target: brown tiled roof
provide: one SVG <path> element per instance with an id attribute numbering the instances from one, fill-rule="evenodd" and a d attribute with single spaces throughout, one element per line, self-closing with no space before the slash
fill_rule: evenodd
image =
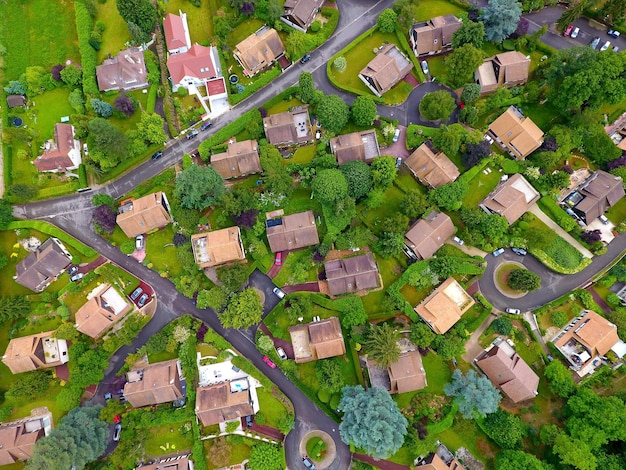
<path id="1" fill-rule="evenodd" d="M 266 220 L 266 231 L 269 244 L 272 252 L 292 250 L 318 244 L 319 240 L 315 219 L 313 212 L 309 211 L 293 214 L 279 218 Z"/>
<path id="2" fill-rule="evenodd" d="M 16 282 L 36 292 L 40 292 L 46 288 L 48 284 L 55 280 L 57 276 L 63 272 L 71 263 L 71 256 L 59 240 L 53 237 L 51 237 L 41 244 L 35 252 L 31 253 L 16 266 Z"/>
<path id="3" fill-rule="evenodd" d="M 360 76 L 376 89 L 379 96 L 383 94 L 389 90 L 399 82 L 410 72 L 413 67 L 412 62 L 408 60 L 395 44 L 386 44 L 360 73 Z"/>
<path id="4" fill-rule="evenodd" d="M 207 80 L 216 77 L 217 75 L 210 47 L 194 44 L 187 52 L 178 54 L 170 54 L 167 60 L 167 67 L 174 84 L 178 84 L 184 81 L 185 77 L 193 77 L 202 80 Z"/>
<path id="5" fill-rule="evenodd" d="M 415 467 L 415 470 L 467 470 L 456 458 L 453 458 L 449 465 L 437 454 L 431 454 L 426 458 L 424 463 Z"/>
<path id="6" fill-rule="evenodd" d="M 268 116 L 263 119 L 265 133 L 269 143 L 273 145 L 287 145 L 305 142 L 312 139 L 312 134 L 310 120 L 308 113 L 308 107 L 302 107 L 302 108 L 275 114 Z"/>
<path id="7" fill-rule="evenodd" d="M 363 289 L 369 289 L 378 287 L 379 283 L 379 271 L 373 256 L 370 252 L 366 254 L 349 258 L 332 260 L 325 263 L 325 270 L 331 295 L 337 295 L 347 293 L 356 292 Z"/>
<path id="8" fill-rule="evenodd" d="M 517 220 L 540 198 L 539 194 L 521 174 L 515 174 L 504 182 L 499 183 L 492 193 L 483 200 L 482 204 L 494 213 L 504 216 L 510 224 Z"/>
<path id="9" fill-rule="evenodd" d="M 455 232 L 455 228 L 449 216 L 444 213 L 432 211 L 427 217 L 418 221 L 411 226 L 405 235 L 405 242 L 410 249 L 421 259 L 427 259 L 433 256 L 436 251 L 443 246 L 446 240 L 452 236 Z"/>
<path id="10" fill-rule="evenodd" d="M 520 85 L 527 81 L 530 67 L 530 59 L 517 51 L 509 51 L 489 58 L 485 60 L 475 73 L 475 78 L 481 86 L 481 92 L 486 93 L 490 92 L 503 85 L 508 86 Z"/>
<path id="11" fill-rule="evenodd" d="M 293 23 L 298 25 L 306 31 L 313 21 L 318 11 L 324 2 L 324 0 L 286 0 L 284 3 L 284 14 L 283 16 Z"/>
<path id="12" fill-rule="evenodd" d="M 190 462 L 188 457 L 182 457 L 172 461 L 166 461 L 170 459 L 167 459 L 161 462 L 148 465 L 141 465 L 140 467 L 136 467 L 136 470 L 190 470 Z"/>
<path id="13" fill-rule="evenodd" d="M 233 141 L 229 142 L 227 151 L 222 153 L 216 154 L 211 156 L 210 163 L 221 176 L 226 179 L 239 177 L 250 174 L 261 172 L 262 169 L 258 152 L 258 144 L 256 140 L 246 140 L 239 142 Z"/>
<path id="14" fill-rule="evenodd" d="M 587 310 L 582 319 L 555 342 L 556 347 L 561 347 L 572 338 L 579 342 L 588 349 L 592 356 L 598 355 L 605 355 L 614 345 L 620 341 L 616 326 L 593 311 Z"/>
<path id="15" fill-rule="evenodd" d="M 80 142 L 74 139 L 74 130 L 73 126 L 69 124 L 57 123 L 55 127 L 53 140 L 49 140 L 46 144 L 47 147 L 43 154 L 37 157 L 33 162 L 38 171 L 65 171 L 69 169 L 77 168 L 81 161 L 80 150 L 81 152 Z M 70 154 L 74 156 L 74 159 L 70 158 Z"/>
<path id="16" fill-rule="evenodd" d="M 522 115 L 514 106 L 510 106 L 503 114 L 490 124 L 489 130 L 497 141 L 500 143 L 518 159 L 523 159 L 542 145 L 544 133 L 531 119 Z"/>
<path id="17" fill-rule="evenodd" d="M 418 351 L 410 351 L 401 354 L 398 360 L 390 365 L 388 370 L 391 383 L 391 393 L 404 393 L 424 389 L 427 384 L 425 371 L 423 367 L 421 355 Z"/>
<path id="18" fill-rule="evenodd" d="M 241 260 L 245 259 L 245 254 L 243 246 L 239 227 L 235 226 L 219 230 L 192 235 L 191 242 L 195 260 L 199 267 L 203 268 L 220 265 L 232 261 Z"/>
<path id="19" fill-rule="evenodd" d="M 308 362 L 314 360 L 328 358 L 342 355 L 346 353 L 345 345 L 341 328 L 338 317 L 331 317 L 331 318 L 303 325 L 299 325 L 289 328 L 290 335 L 294 344 L 294 350 L 295 360 L 297 363 Z M 301 343 L 302 350 L 298 349 L 295 344 L 294 337 Z"/>
<path id="20" fill-rule="evenodd" d="M 415 307 L 415 310 L 420 316 L 433 330 L 436 334 L 443 334 L 447 332 L 475 302 L 463 288 L 454 278 L 450 277 L 438 287 L 423 301 Z"/>
<path id="21" fill-rule="evenodd" d="M 165 18 L 163 22 L 166 43 L 168 51 L 170 51 L 190 46 L 187 41 L 184 22 L 186 21 L 186 16 L 184 20 L 181 16 L 170 13 Z"/>
<path id="22" fill-rule="evenodd" d="M 169 204 L 164 192 L 156 192 L 132 201 L 128 204 L 121 205 L 116 221 L 127 237 L 132 238 L 138 235 L 146 233 L 154 229 L 163 227 L 169 224 L 172 220 L 169 210 Z"/>
<path id="23" fill-rule="evenodd" d="M 48 331 L 27 336 L 11 339 L 2 358 L 2 362 L 10 369 L 13 374 L 21 373 L 49 367 L 55 367 L 65 362 L 66 357 L 59 357 L 55 362 L 51 356 L 46 356 L 44 349 L 44 341 L 53 337 L 54 331 Z M 62 341 L 66 345 L 65 340 L 60 340 L 52 339 L 49 341 Z"/>
<path id="24" fill-rule="evenodd" d="M 430 145 L 424 143 L 413 152 L 404 162 L 412 173 L 425 185 L 434 188 L 450 183 L 456 180 L 460 174 L 459 170 L 451 160 L 441 151 L 434 153 Z"/>
<path id="25" fill-rule="evenodd" d="M 272 28 L 264 27 L 249 36 L 238 44 L 237 44 L 233 53 L 244 68 L 249 74 L 253 74 L 270 64 L 285 53 L 285 48 L 276 30 Z"/>
<path id="26" fill-rule="evenodd" d="M 231 393 L 229 383 L 222 383 L 214 385 L 197 388 L 196 405 L 196 414 L 204 426 L 208 426 L 254 414 L 253 408 L 250 402 L 250 395 L 249 390 L 240 391 Z"/>
<path id="27" fill-rule="evenodd" d="M 336 157 L 339 165 L 352 161 L 358 160 L 370 163 L 373 158 L 380 156 L 380 152 L 378 144 L 375 130 L 370 130 L 341 135 L 330 139 L 329 143 L 331 151 Z"/>
<path id="28" fill-rule="evenodd" d="M 107 284 L 100 287 L 100 291 L 78 309 L 75 315 L 76 327 L 77 330 L 93 338 L 97 338 L 119 321 L 132 309 L 132 305 L 113 287 Z"/>
<path id="29" fill-rule="evenodd" d="M 118 53 L 118 55 L 110 59 L 106 59 L 101 66 L 96 67 L 96 71 L 98 86 L 101 91 L 116 90 L 129 90 L 148 86 L 147 77 L 147 71 L 144 59 L 144 54 L 142 50 L 138 48 L 129 48 Z"/>
<path id="30" fill-rule="evenodd" d="M 625 193 L 621 177 L 612 175 L 602 170 L 597 170 L 585 183 L 578 191 L 584 198 L 574 208 L 583 213 L 585 221 L 589 223 L 593 220 L 598 217 L 624 197 Z"/>
<path id="31" fill-rule="evenodd" d="M 447 48 L 451 43 L 453 34 L 461 27 L 462 23 L 460 19 L 451 14 L 449 15 L 435 17 L 426 22 L 418 23 L 413 26 L 410 34 L 415 52 L 419 55 L 439 52 Z"/>
<path id="32" fill-rule="evenodd" d="M 44 429 L 40 428 L 32 432 L 27 432 L 26 423 L 10 424 L 0 426 L 0 466 L 26 460 L 32 456 L 35 444 L 38 439 L 44 436 Z"/>
<path id="33" fill-rule="evenodd" d="M 493 384 L 498 387 L 515 403 L 534 398 L 537 394 L 537 389 L 539 382 L 539 377 L 517 353 L 506 342 L 495 346 L 477 358 L 477 364 Z"/>
<path id="34" fill-rule="evenodd" d="M 124 387 L 124 395 L 132 406 L 136 408 L 149 405 L 153 405 L 175 401 L 183 396 L 177 364 L 179 359 L 175 359 L 167 361 L 155 363 L 139 369 L 134 369 L 127 373 L 128 381 Z"/>
<path id="35" fill-rule="evenodd" d="M 7 104 L 9 108 L 19 107 L 20 106 L 24 106 L 26 103 L 26 97 L 21 95 L 8 95 L 7 98 Z"/>

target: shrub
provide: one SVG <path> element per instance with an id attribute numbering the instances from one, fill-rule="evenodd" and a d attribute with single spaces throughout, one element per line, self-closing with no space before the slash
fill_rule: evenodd
<path id="1" fill-rule="evenodd" d="M 551 313 L 551 321 L 554 325 L 558 327 L 562 327 L 567 323 L 568 319 L 566 314 L 562 311 L 555 311 Z"/>
<path id="2" fill-rule="evenodd" d="M 496 332 L 503 335 L 508 335 L 512 332 L 513 328 L 511 321 L 507 318 L 503 317 L 499 317 L 491 323 L 491 328 Z"/>
<path id="3" fill-rule="evenodd" d="M 257 91 L 269 84 L 273 80 L 281 74 L 281 70 L 279 66 L 276 66 L 271 69 L 265 72 L 252 83 L 246 86 L 243 92 L 232 95 L 230 95 L 229 99 L 232 105 L 238 104 L 239 103 Z"/>
<path id="4" fill-rule="evenodd" d="M 83 74 L 83 90 L 86 95 L 95 96 L 99 95 L 99 89 L 96 80 L 96 74 L 97 56 L 96 52 L 90 43 L 92 28 L 93 30 L 93 21 L 86 3 L 84 0 L 77 0 L 74 4 L 77 34 L 78 36 L 78 43 L 81 59 L 81 63 Z"/>
<path id="5" fill-rule="evenodd" d="M 333 65 L 337 71 L 341 73 L 345 71 L 347 67 L 347 61 L 345 57 L 341 56 L 339 57 L 338 57 L 333 61 Z"/>
<path id="6" fill-rule="evenodd" d="M 321 28 L 321 22 L 318 20 L 317 20 L 313 22 L 310 27 L 310 31 L 314 33 L 318 32 Z"/>

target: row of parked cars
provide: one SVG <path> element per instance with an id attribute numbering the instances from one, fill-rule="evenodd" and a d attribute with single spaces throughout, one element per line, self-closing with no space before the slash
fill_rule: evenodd
<path id="1" fill-rule="evenodd" d="M 575 28 L 573 24 L 569 24 L 567 28 L 564 30 L 563 35 L 566 37 L 577 38 L 580 32 L 580 28 L 576 26 Z M 599 45 L 601 40 L 598 35 L 591 40 L 590 45 L 595 50 Z M 607 32 L 608 35 L 614 38 L 620 37 L 620 32 L 614 29 L 609 29 Z M 601 46 L 600 51 L 604 51 L 608 49 L 611 45 L 611 41 L 607 41 Z M 618 52 L 620 47 L 614 46 L 613 49 L 614 52 Z"/>

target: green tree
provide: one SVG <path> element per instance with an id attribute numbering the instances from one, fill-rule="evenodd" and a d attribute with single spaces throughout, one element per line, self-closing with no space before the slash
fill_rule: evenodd
<path id="1" fill-rule="evenodd" d="M 133 23 L 137 25 L 143 33 L 147 34 L 152 32 L 156 23 L 156 8 L 153 3 L 148 0 L 116 0 L 117 9 L 123 19 L 128 23 Z"/>
<path id="2" fill-rule="evenodd" d="M 176 179 L 175 196 L 180 199 L 182 208 L 202 210 L 210 206 L 217 204 L 225 191 L 224 180 L 214 168 L 209 166 L 192 165 L 178 175 Z"/>
<path id="3" fill-rule="evenodd" d="M 517 268 L 511 271 L 507 280 L 507 286 L 511 289 L 528 292 L 536 290 L 541 286 L 541 278 L 533 272 L 526 269 Z"/>
<path id="4" fill-rule="evenodd" d="M 292 61 L 294 61 L 302 57 L 307 52 L 308 48 L 308 39 L 305 33 L 296 30 L 292 30 L 289 34 L 285 42 L 285 47 L 287 54 Z"/>
<path id="5" fill-rule="evenodd" d="M 348 186 L 347 192 L 350 197 L 358 200 L 368 195 L 373 186 L 373 181 L 370 166 L 359 160 L 354 160 L 341 165 L 339 169 L 343 174 L 347 182 Z"/>
<path id="6" fill-rule="evenodd" d="M 574 439 L 564 433 L 560 433 L 556 438 L 554 444 L 553 451 L 560 459 L 561 463 L 568 465 L 580 470 L 596 470 L 597 466 L 596 459 L 588 445 L 584 440 Z"/>
<path id="7" fill-rule="evenodd" d="M 33 470 L 68 469 L 73 466 L 78 470 L 82 470 L 87 464 L 94 461 L 104 453 L 109 437 L 109 430 L 108 425 L 98 418 L 101 406 L 75 408 L 70 411 L 52 431 L 49 435 L 38 440 L 35 445 L 32 457 L 28 461 L 26 469 Z"/>
<path id="8" fill-rule="evenodd" d="M 425 95 L 420 102 L 419 107 L 420 114 L 424 119 L 433 121 L 442 120 L 447 121 L 456 107 L 455 99 L 445 90 L 441 90 L 434 92 L 425 94 Z"/>
<path id="9" fill-rule="evenodd" d="M 77 113 L 81 114 L 85 112 L 85 102 L 82 90 L 76 87 L 69 95 L 68 100 L 70 105 Z"/>
<path id="10" fill-rule="evenodd" d="M 158 114 L 154 113 L 150 114 L 146 113 L 142 113 L 140 122 L 137 124 L 136 135 L 149 145 L 162 144 L 167 141 L 167 137 L 164 131 L 164 122 L 162 117 Z"/>
<path id="11" fill-rule="evenodd" d="M 263 314 L 263 309 L 258 292 L 253 288 L 247 288 L 241 292 L 233 295 L 225 311 L 219 317 L 222 324 L 225 328 L 246 329 L 260 322 Z"/>
<path id="12" fill-rule="evenodd" d="M 59 392 L 56 398 L 56 402 L 58 407 L 63 411 L 68 411 L 79 406 L 81 397 L 83 393 L 83 389 L 75 385 L 70 383 Z"/>
<path id="13" fill-rule="evenodd" d="M 282 433 L 286 435 L 294 428 L 295 422 L 295 417 L 293 413 L 283 413 L 278 423 L 278 428 Z"/>
<path id="14" fill-rule="evenodd" d="M 26 88 L 22 82 L 20 81 L 10 80 L 8 86 L 4 88 L 4 89 L 7 94 L 24 95 L 26 94 Z"/>
<path id="15" fill-rule="evenodd" d="M 17 402 L 30 402 L 42 395 L 49 389 L 51 381 L 51 376 L 49 372 L 37 370 L 20 374 L 16 380 L 10 384 L 8 390 L 7 390 L 4 398 Z"/>
<path id="16" fill-rule="evenodd" d="M 262 353 L 267 354 L 274 350 L 274 343 L 272 339 L 268 336 L 261 334 L 257 338 L 256 343 L 257 347 Z"/>
<path id="17" fill-rule="evenodd" d="M 371 169 L 374 187 L 384 191 L 392 186 L 394 181 L 397 176 L 396 159 L 390 156 L 381 156 L 373 159 L 371 165 Z"/>
<path id="18" fill-rule="evenodd" d="M 80 88 L 82 87 L 82 70 L 77 67 L 73 65 L 70 65 L 61 70 L 60 75 L 63 82 L 68 85 L 73 89 Z"/>
<path id="19" fill-rule="evenodd" d="M 88 139 L 89 151 L 89 159 L 95 163 L 100 170 L 107 171 L 115 167 L 126 155 L 126 147 L 127 141 L 125 135 L 106 119 L 100 118 L 90 120 L 88 125 L 89 133 Z"/>
<path id="20" fill-rule="evenodd" d="M 373 246 L 374 251 L 384 258 L 386 259 L 397 256 L 401 253 L 404 246 L 404 236 L 402 233 L 394 231 L 386 231 L 379 234 L 377 239 Z"/>
<path id="21" fill-rule="evenodd" d="M 342 396 L 338 409 L 343 412 L 342 422 L 339 427 L 340 434 L 343 441 L 363 450 L 368 454 L 376 458 L 386 458 L 402 447 L 407 430 L 407 420 L 401 413 L 397 405 L 392 399 L 387 391 L 381 388 L 373 387 L 366 391 L 360 385 L 344 387 Z"/>
<path id="22" fill-rule="evenodd" d="M 495 413 L 488 414 L 484 420 L 484 429 L 487 435 L 497 443 L 502 449 L 517 449 L 521 444 L 522 440 L 526 433 L 526 429 L 524 424 L 519 417 L 499 408 Z"/>
<path id="23" fill-rule="evenodd" d="M 492 322 L 491 327 L 496 333 L 503 335 L 510 335 L 513 329 L 513 325 L 509 319 L 504 317 L 500 317 Z"/>
<path id="24" fill-rule="evenodd" d="M 369 359 L 374 360 L 379 368 L 385 369 L 394 363 L 398 361 L 400 354 L 400 349 L 397 341 L 399 338 L 399 332 L 386 322 L 381 325 L 373 325 L 369 328 L 366 340 L 364 342 L 364 347 Z"/>
<path id="25" fill-rule="evenodd" d="M 403 31 L 408 31 L 410 27 L 414 24 L 416 19 L 418 16 L 418 3 L 411 0 L 396 0 L 393 5 L 393 9 L 397 14 L 398 18 L 397 19 L 398 24 Z"/>
<path id="26" fill-rule="evenodd" d="M 470 44 L 476 48 L 481 49 L 484 43 L 486 35 L 485 30 L 485 26 L 483 22 L 475 22 L 468 19 L 463 21 L 462 27 L 452 34 L 452 45 L 454 50 L 466 44 Z"/>
<path id="27" fill-rule="evenodd" d="M 402 213 L 412 220 L 419 218 L 427 211 L 430 205 L 425 195 L 419 191 L 415 190 L 411 190 L 406 192 L 401 202 L 400 209 Z"/>
<path id="28" fill-rule="evenodd" d="M 336 95 L 324 95 L 322 99 L 317 103 L 316 112 L 321 126 L 331 132 L 339 133 L 343 127 L 347 124 L 349 116 L 349 110 L 348 106 L 343 99 Z"/>
<path id="29" fill-rule="evenodd" d="M 315 88 L 311 72 L 304 72 L 300 74 L 299 81 L 299 91 L 301 99 L 304 103 L 310 103 L 312 99 L 314 94 Z"/>
<path id="30" fill-rule="evenodd" d="M 428 325 L 422 322 L 415 322 L 411 324 L 410 340 L 418 347 L 424 349 L 429 347 L 435 338 L 435 334 Z"/>
<path id="31" fill-rule="evenodd" d="M 111 117 L 113 113 L 113 107 L 109 103 L 93 98 L 90 102 L 92 108 L 100 117 L 105 118 Z"/>
<path id="32" fill-rule="evenodd" d="M 133 239 L 127 239 L 120 244 L 120 251 L 124 254 L 129 255 L 133 253 L 134 253 L 136 247 L 135 244 L 135 240 Z"/>
<path id="33" fill-rule="evenodd" d="M 73 323 L 68 322 L 64 322 L 57 328 L 54 334 L 54 338 L 62 339 L 70 341 L 75 341 L 79 338 L 80 334 Z"/>
<path id="34" fill-rule="evenodd" d="M 554 360 L 546 366 L 544 373 L 549 382 L 551 391 L 562 397 L 567 397 L 574 393 L 576 387 L 570 370 L 566 367 L 558 360 Z"/>
<path id="35" fill-rule="evenodd" d="M 481 89 L 479 84 L 473 83 L 468 83 L 464 85 L 464 87 L 461 96 L 461 101 L 467 104 L 470 103 L 474 103 L 480 96 L 480 91 Z"/>
<path id="36" fill-rule="evenodd" d="M 37 192 L 37 188 L 33 186 L 25 184 L 18 183 L 10 186 L 7 192 L 9 196 L 11 196 L 12 200 L 18 203 L 23 203 L 28 201 L 32 199 L 36 196 Z"/>
<path id="37" fill-rule="evenodd" d="M 111 209 L 115 210 L 116 208 L 116 203 L 115 199 L 111 196 L 107 194 L 97 194 L 92 197 L 92 204 L 95 206 L 106 205 L 110 207 Z"/>
<path id="38" fill-rule="evenodd" d="M 367 321 L 367 315 L 362 300 L 358 297 L 352 297 L 350 298 L 344 299 L 345 304 L 341 311 L 341 323 L 343 328 L 349 331 L 355 326 L 364 325 Z"/>
<path id="39" fill-rule="evenodd" d="M 612 160 L 619 158 L 621 154 L 621 150 L 617 147 L 611 138 L 606 133 L 601 125 L 593 125 L 581 129 L 582 139 L 583 151 L 597 163 L 600 164 L 604 164 Z"/>
<path id="40" fill-rule="evenodd" d="M 459 87 L 466 83 L 472 81 L 474 72 L 483 62 L 483 52 L 470 44 L 466 44 L 454 50 L 444 61 L 449 81 L 453 87 Z"/>
<path id="41" fill-rule="evenodd" d="M 358 96 L 354 101 L 351 107 L 351 118 L 354 123 L 359 126 L 371 126 L 377 115 L 377 108 L 373 99 L 368 96 Z"/>
<path id="42" fill-rule="evenodd" d="M 458 124 L 453 124 L 449 126 L 443 124 L 433 132 L 432 139 L 433 145 L 438 149 L 450 156 L 457 154 L 461 147 L 462 142 L 466 134 L 465 128 Z"/>
<path id="43" fill-rule="evenodd" d="M 223 310 L 227 304 L 228 298 L 228 290 L 222 287 L 216 286 L 208 290 L 201 290 L 198 295 L 197 302 L 197 307 L 201 309 L 211 308 L 212 309 L 219 312 Z"/>
<path id="44" fill-rule="evenodd" d="M 254 444 L 250 453 L 249 465 L 252 470 L 281 470 L 282 466 L 281 462 L 284 460 L 278 445 L 267 443 Z"/>
<path id="45" fill-rule="evenodd" d="M 505 450 L 498 453 L 496 460 L 496 470 L 549 470 L 536 456 L 521 451 L 513 450 Z"/>
<path id="46" fill-rule="evenodd" d="M 485 416 L 496 411 L 498 407 L 501 397 L 500 393 L 486 377 L 477 375 L 475 371 L 471 369 L 464 376 L 459 369 L 456 369 L 452 375 L 452 381 L 444 386 L 444 391 L 446 395 L 454 397 L 455 401 L 464 417 L 469 418 L 474 418 L 477 416 Z"/>
<path id="47" fill-rule="evenodd" d="M 4 323 L 7 321 L 12 321 L 24 316 L 30 312 L 30 303 L 26 296 L 2 296 L 0 299 L 0 323 Z"/>
<path id="48" fill-rule="evenodd" d="M 347 61 L 345 57 L 341 56 L 338 57 L 333 60 L 333 65 L 337 71 L 337 72 L 342 73 L 346 70 L 347 66 Z"/>
<path id="49" fill-rule="evenodd" d="M 396 27 L 398 18 L 396 12 L 391 9 L 387 8 L 380 13 L 377 20 L 377 27 L 381 33 L 391 33 L 395 32 Z"/>
<path id="50" fill-rule="evenodd" d="M 13 208 L 10 202 L 5 199 L 0 198 L 0 230 L 5 230 L 9 223 L 14 220 L 13 213 Z"/>
<path id="51" fill-rule="evenodd" d="M 326 359 L 318 360 L 315 365 L 316 374 L 321 387 L 332 394 L 340 391 L 344 385 L 344 379 L 341 364 L 342 360 L 338 358 Z"/>
<path id="52" fill-rule="evenodd" d="M 269 144 L 259 146 L 260 159 L 264 172 L 264 188 L 269 192 L 279 195 L 284 195 L 288 197 L 292 191 L 293 180 L 286 167 L 283 163 L 283 159 L 277 148 Z"/>
<path id="53" fill-rule="evenodd" d="M 463 199 L 468 191 L 467 183 L 462 180 L 457 180 L 457 181 L 443 185 L 429 192 L 428 197 L 429 202 L 447 210 L 457 210 L 461 207 Z"/>
<path id="54" fill-rule="evenodd" d="M 515 0 L 489 0 L 488 5 L 481 10 L 481 18 L 483 21 L 487 40 L 497 42 L 501 42 L 515 31 L 522 13 L 520 4 Z"/>
<path id="55" fill-rule="evenodd" d="M 313 183 L 313 195 L 322 205 L 334 206 L 339 200 L 344 199 L 348 196 L 348 182 L 343 172 L 338 169 L 327 169 L 319 172 Z"/>
<path id="56" fill-rule="evenodd" d="M 235 263 L 235 264 L 219 267 L 216 271 L 218 280 L 223 284 L 223 287 L 228 293 L 237 292 L 247 279 L 248 275 L 246 266 L 241 263 Z"/>

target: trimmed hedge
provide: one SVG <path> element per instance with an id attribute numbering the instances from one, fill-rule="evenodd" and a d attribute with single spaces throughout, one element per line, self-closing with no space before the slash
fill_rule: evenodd
<path id="1" fill-rule="evenodd" d="M 549 256 L 542 250 L 534 248 L 529 247 L 528 251 L 540 261 L 540 262 L 553 271 L 562 274 L 574 274 L 580 272 L 590 264 L 591 264 L 592 260 L 591 258 L 583 257 L 579 265 L 573 268 L 566 268 L 555 262 L 554 259 Z"/>
<path id="2" fill-rule="evenodd" d="M 229 124 L 223 127 L 214 134 L 200 144 L 198 149 L 201 157 L 204 162 L 208 162 L 211 154 L 211 149 L 217 145 L 221 144 L 226 140 L 235 135 L 245 130 L 252 119 L 261 119 L 259 109 L 254 109 L 245 113 L 240 117 Z"/>
<path id="3" fill-rule="evenodd" d="M 272 107 L 282 101 L 287 101 L 299 92 L 299 87 L 298 85 L 287 88 L 280 93 L 263 104 L 263 109 L 268 109 Z"/>
<path id="4" fill-rule="evenodd" d="M 282 72 L 280 66 L 276 65 L 271 69 L 264 73 L 256 80 L 252 83 L 245 86 L 243 93 L 233 94 L 229 94 L 229 100 L 232 105 L 236 105 L 267 85 L 273 80 L 279 76 Z"/>
<path id="5" fill-rule="evenodd" d="M 549 196 L 542 196 L 538 202 L 540 209 L 545 213 L 561 227 L 567 232 L 575 230 L 577 226 L 571 217 Z"/>
<path id="6" fill-rule="evenodd" d="M 493 306 L 482 294 L 478 293 L 477 292 L 474 296 L 477 301 L 487 310 L 490 312 L 493 311 Z"/>
<path id="7" fill-rule="evenodd" d="M 407 55 L 413 64 L 422 83 L 426 81 L 426 77 L 424 75 L 418 60 L 413 51 L 406 37 L 406 32 L 397 24 L 395 31 L 398 39 L 401 45 L 404 49 L 405 54 Z"/>
<path id="8" fill-rule="evenodd" d="M 26 220 L 24 221 L 18 221 L 10 222 L 7 227 L 7 230 L 26 229 L 32 229 L 57 238 L 80 253 L 82 255 L 88 258 L 96 257 L 98 253 L 92 249 L 55 226 L 43 221 Z"/>
<path id="9" fill-rule="evenodd" d="M 89 42 L 93 26 L 93 21 L 83 0 L 78 0 L 74 2 L 76 25 L 78 40 L 78 44 L 81 57 L 81 64 L 83 72 L 83 90 L 86 98 L 90 96 L 99 96 L 99 89 L 96 80 L 96 76 L 97 56 L 96 52 Z"/>
<path id="10" fill-rule="evenodd" d="M 158 89 L 158 85 L 156 84 L 152 84 L 149 89 L 147 100 L 147 104 L 146 111 L 149 114 L 153 114 L 155 108 L 157 96 Z"/>

